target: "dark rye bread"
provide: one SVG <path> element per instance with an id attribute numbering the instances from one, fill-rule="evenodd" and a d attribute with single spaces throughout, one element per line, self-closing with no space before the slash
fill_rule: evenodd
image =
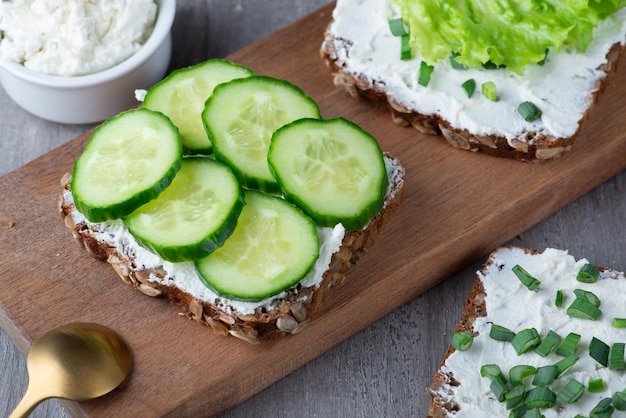
<path id="1" fill-rule="evenodd" d="M 403 200 L 405 171 L 396 158 L 386 155 L 387 160 L 393 164 L 396 170 L 394 176 L 389 178 L 390 185 L 385 200 L 384 208 L 373 218 L 365 229 L 346 233 L 340 249 L 333 254 L 329 267 L 324 273 L 321 283 L 317 286 L 305 287 L 298 285 L 288 290 L 286 296 L 276 300 L 267 308 L 257 308 L 253 314 L 240 313 L 229 308 L 227 300 L 223 299 L 222 303 L 216 304 L 198 299 L 176 287 L 164 284 L 159 278 L 163 278 L 166 272 L 162 269 L 144 269 L 136 266 L 132 257 L 96 237 L 99 227 L 97 223 L 91 223 L 80 217 L 76 217 L 76 211 L 69 192 L 71 176 L 67 174 L 61 181 L 63 189 L 59 203 L 60 213 L 76 241 L 87 250 L 90 255 L 99 260 L 108 262 L 125 284 L 151 297 L 163 296 L 178 307 L 180 314 L 212 328 L 214 332 L 226 336 L 231 335 L 254 344 L 301 332 L 323 308 L 324 303 L 330 296 L 334 288 L 343 282 L 348 271 L 373 244 L 383 227 L 389 221 Z"/>
<path id="2" fill-rule="evenodd" d="M 387 107 L 395 124 L 404 127 L 411 126 L 423 134 L 441 136 L 454 148 L 471 151 L 479 151 L 494 156 L 534 162 L 552 160 L 558 158 L 573 146 L 595 102 L 607 84 L 610 77 L 616 70 L 619 57 L 625 46 L 618 43 L 611 48 L 606 57 L 606 61 L 599 69 L 606 73 L 606 77 L 596 80 L 596 89 L 592 94 L 591 100 L 575 134 L 565 138 L 558 138 L 538 133 L 530 133 L 526 136 L 533 141 L 513 139 L 511 146 L 505 137 L 494 135 L 475 135 L 464 129 L 455 128 L 438 114 L 422 114 L 399 103 L 394 96 L 386 92 L 384 84 L 366 74 L 355 71 L 340 57 L 348 55 L 352 40 L 338 37 L 326 30 L 320 51 L 321 57 L 331 69 L 334 84 L 339 88 L 346 91 L 354 98 L 362 98 Z"/>

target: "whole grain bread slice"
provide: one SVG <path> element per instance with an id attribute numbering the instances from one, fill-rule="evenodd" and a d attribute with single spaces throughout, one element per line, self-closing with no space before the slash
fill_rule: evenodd
<path id="1" fill-rule="evenodd" d="M 386 83 L 375 75 L 361 72 L 351 67 L 349 60 L 354 39 L 335 34 L 331 29 L 335 20 L 331 20 L 320 49 L 320 55 L 331 70 L 334 85 L 348 93 L 353 97 L 364 99 L 388 108 L 394 123 L 403 127 L 412 127 L 423 134 L 443 137 L 453 148 L 475 152 L 479 151 L 493 156 L 533 162 L 553 160 L 560 157 L 573 146 L 590 114 L 593 105 L 608 83 L 609 78 L 616 72 L 619 57 L 626 46 L 625 42 L 615 43 L 607 54 L 605 62 L 598 69 L 606 75 L 597 79 L 585 112 L 579 122 L 576 134 L 566 137 L 557 137 L 541 132 L 525 132 L 523 136 L 509 140 L 501 135 L 491 134 L 487 135 L 474 133 L 454 126 L 438 113 L 429 114 L 421 113 L 387 88 Z"/>
<path id="2" fill-rule="evenodd" d="M 216 333 L 226 336 L 231 335 L 254 344 L 301 332 L 319 312 L 336 287 L 344 281 L 349 270 L 374 243 L 383 226 L 389 221 L 403 200 L 405 170 L 396 158 L 385 154 L 386 163 L 393 168 L 383 208 L 363 230 L 346 233 L 338 251 L 332 254 L 330 263 L 319 284 L 306 287 L 299 284 L 287 290 L 283 296 L 273 300 L 270 305 L 256 308 L 253 313 L 243 313 L 232 307 L 227 299 L 220 299 L 218 303 L 202 300 L 165 281 L 166 271 L 162 268 L 144 268 L 136 263 L 131 251 L 127 251 L 125 247 L 114 246 L 97 237 L 102 225 L 88 221 L 75 209 L 70 189 L 71 176 L 66 174 L 61 181 L 63 189 L 59 201 L 59 209 L 66 225 L 71 231 L 74 238 L 94 258 L 109 263 L 124 283 L 151 297 L 165 297 L 178 308 L 180 314 L 212 328 Z"/>

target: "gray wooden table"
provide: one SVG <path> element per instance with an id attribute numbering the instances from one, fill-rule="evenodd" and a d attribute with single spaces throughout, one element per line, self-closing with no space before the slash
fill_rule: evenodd
<path id="1" fill-rule="evenodd" d="M 258 394 L 225 415 L 229 417 L 278 417 L 298 415 L 304 417 L 425 417 L 429 402 L 426 392 L 431 377 L 448 345 L 451 333 L 455 327 L 474 277 L 483 260 L 467 268 Z M 174 30 L 174 52 L 171 68 L 186 66 L 211 57 L 223 57 L 251 43 L 326 4 L 327 0 L 180 0 Z M 577 257 L 586 257 L 596 264 L 626 270 L 626 173 L 621 173 L 532 228 L 510 243 L 541 249 L 552 247 L 567 249 Z M 91 126 L 61 125 L 41 120 L 25 112 L 11 101 L 0 88 L 0 176 L 80 135 Z M 0 417 L 8 415 L 24 392 L 28 381 L 24 358 L 4 332 L 0 329 Z M 56 400 L 47 400 L 32 413 L 36 417 L 65 417 L 65 413 Z"/>

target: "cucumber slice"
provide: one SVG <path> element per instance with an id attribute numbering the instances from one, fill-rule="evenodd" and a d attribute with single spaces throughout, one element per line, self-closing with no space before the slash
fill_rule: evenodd
<path id="1" fill-rule="evenodd" d="M 232 167 L 235 171 L 244 187 L 273 193 L 280 191 L 268 167 L 267 154 L 273 132 L 281 126 L 303 117 L 321 118 L 318 105 L 299 88 L 286 81 L 264 76 L 253 76 L 243 79 L 238 79 L 222 84 L 215 89 L 213 95 L 208 99 L 202 115 L 207 132 L 214 146 L 215 157 Z"/>
<path id="2" fill-rule="evenodd" d="M 247 77 L 254 73 L 249 68 L 220 59 L 212 59 L 190 67 L 174 70 L 164 79 L 149 89 L 143 102 L 143 106 L 150 109 L 159 111 L 167 115 L 178 128 L 180 132 L 185 154 L 212 154 L 212 145 L 204 128 L 201 116 L 206 101 L 217 85 L 236 78 Z"/>
<path id="3" fill-rule="evenodd" d="M 86 146 L 83 153 L 76 161 L 73 172 L 71 188 L 76 208 L 92 222 L 99 222 L 124 216 L 157 196 L 170 184 L 180 167 L 182 158 L 182 148 L 179 134 L 176 128 L 167 117 L 160 113 L 144 109 L 134 109 L 122 113 L 106 121 L 95 129 Z"/>
<path id="4" fill-rule="evenodd" d="M 237 227 L 232 235 L 223 246 L 207 257 L 196 261 L 196 267 L 203 282 L 222 296 L 233 299 L 256 301 L 272 296 L 297 283 L 309 272 L 319 255 L 319 241 L 314 223 L 296 207 L 280 198 L 255 191 L 245 191 L 246 204 L 240 216 Z"/>
<path id="5" fill-rule="evenodd" d="M 190 157 L 183 159 L 182 166 L 171 185 L 155 199 L 142 206 L 123 219 L 129 230 L 142 244 L 166 260 L 174 262 L 189 260 L 204 257 L 220 247 L 233 232 L 244 203 L 242 190 L 232 170 L 223 164 L 206 157 Z"/>
<path id="6" fill-rule="evenodd" d="M 269 164 L 287 200 L 291 201 L 298 206 L 320 226 L 333 227 L 340 222 L 349 231 L 360 230 L 382 209 L 388 186 L 388 180 L 382 152 L 375 138 L 353 123 L 341 118 L 327 120 L 305 119 L 296 121 L 277 130 L 273 136 L 268 155 Z"/>

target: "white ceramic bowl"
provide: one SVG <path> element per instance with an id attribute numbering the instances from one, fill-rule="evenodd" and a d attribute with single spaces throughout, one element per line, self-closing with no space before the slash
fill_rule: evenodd
<path id="1" fill-rule="evenodd" d="M 136 53 L 120 64 L 97 73 L 81 76 L 64 77 L 42 74 L 27 69 L 21 64 L 0 60 L 0 80 L 7 94 L 20 106 L 31 113 L 42 118 L 60 123 L 77 124 L 99 122 L 112 116 L 137 104 L 134 94 L 135 89 L 146 89 L 162 79 L 169 65 L 172 50 L 171 29 L 176 10 L 176 0 L 159 0 L 157 19 L 152 34 L 146 42 Z"/>

